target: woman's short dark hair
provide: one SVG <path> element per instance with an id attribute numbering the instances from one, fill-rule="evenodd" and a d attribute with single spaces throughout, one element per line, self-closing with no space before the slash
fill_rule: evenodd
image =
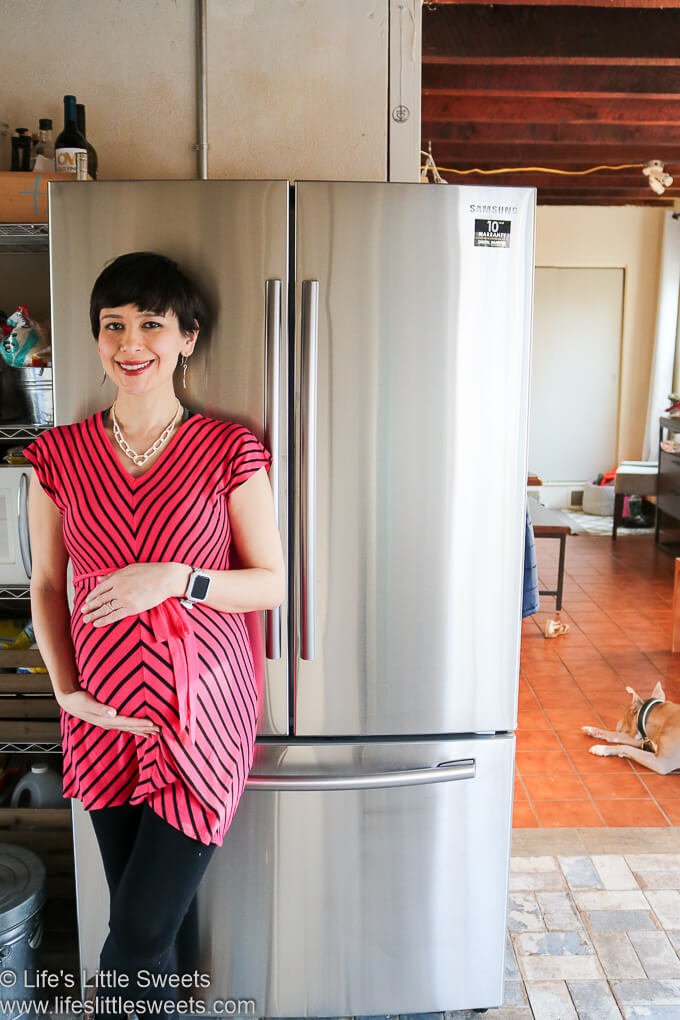
<path id="1" fill-rule="evenodd" d="M 90 319 L 93 336 L 98 339 L 100 331 L 100 313 L 102 309 L 131 304 L 140 310 L 164 314 L 171 311 L 176 315 L 181 333 L 187 337 L 197 328 L 207 328 L 209 311 L 206 299 L 199 287 L 171 258 L 153 252 L 132 252 L 120 256 L 104 268 L 96 280 L 91 293 L 90 304 Z"/>

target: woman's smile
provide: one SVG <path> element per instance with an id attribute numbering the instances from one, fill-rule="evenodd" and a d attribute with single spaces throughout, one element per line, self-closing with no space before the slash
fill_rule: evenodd
<path id="1" fill-rule="evenodd" d="M 127 375 L 139 375 L 152 365 L 154 359 L 150 359 L 145 361 L 116 361 L 116 363 L 122 372 Z"/>

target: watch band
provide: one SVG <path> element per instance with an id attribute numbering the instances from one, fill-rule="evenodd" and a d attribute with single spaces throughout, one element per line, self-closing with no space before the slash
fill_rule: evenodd
<path id="1" fill-rule="evenodd" d="M 180 600 L 180 604 L 186 608 L 191 609 L 195 603 L 204 602 L 207 597 L 211 583 L 211 579 L 209 575 L 197 568 L 192 568 L 184 597 Z"/>

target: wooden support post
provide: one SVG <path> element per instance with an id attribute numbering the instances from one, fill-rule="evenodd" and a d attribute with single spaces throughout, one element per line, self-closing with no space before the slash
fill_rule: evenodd
<path id="1" fill-rule="evenodd" d="M 675 563 L 674 582 L 672 608 L 672 631 L 671 650 L 673 653 L 680 652 L 680 557 L 675 557 Z"/>

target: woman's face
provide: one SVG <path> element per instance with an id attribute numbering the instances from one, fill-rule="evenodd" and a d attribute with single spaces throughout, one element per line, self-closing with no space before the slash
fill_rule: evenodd
<path id="1" fill-rule="evenodd" d="M 161 314 L 141 310 L 134 305 L 129 304 L 111 308 L 103 308 L 100 313 L 100 328 L 98 340 L 98 350 L 106 374 L 121 390 L 134 394 L 147 392 L 160 386 L 172 386 L 172 377 L 180 354 L 187 356 L 192 352 L 198 331 L 188 338 L 181 333 L 176 315 L 171 311 Z"/>

